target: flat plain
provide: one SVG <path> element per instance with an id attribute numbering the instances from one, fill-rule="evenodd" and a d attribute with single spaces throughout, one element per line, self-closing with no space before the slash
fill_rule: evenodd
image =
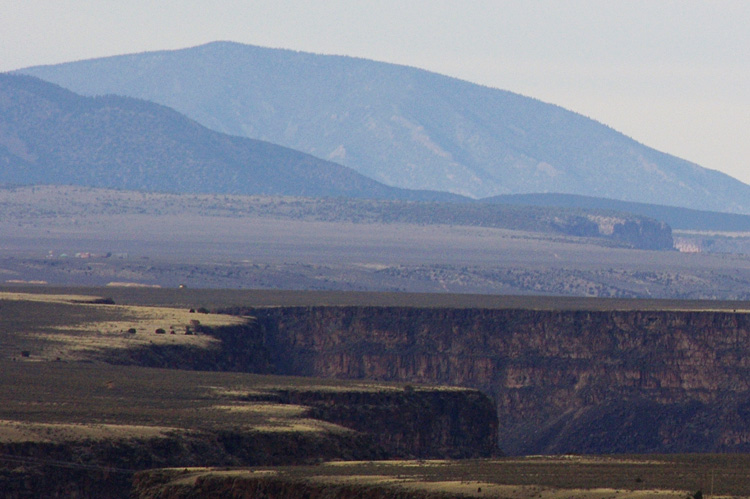
<path id="1" fill-rule="evenodd" d="M 750 296 L 750 257 L 744 254 L 638 250 L 617 246 L 608 240 L 492 227 L 391 221 L 378 214 L 378 204 L 360 212 L 334 202 L 316 204 L 300 198 L 281 198 L 148 194 L 78 188 L 21 188 L 1 193 L 0 205 L 6 215 L 0 223 L 0 277 L 3 281 L 95 286 L 122 285 L 205 288 L 503 294 L 609 297 L 613 298 L 746 299 Z"/>

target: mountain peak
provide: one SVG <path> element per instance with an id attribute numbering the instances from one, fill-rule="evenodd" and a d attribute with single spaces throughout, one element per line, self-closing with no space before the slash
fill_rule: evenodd
<path id="1" fill-rule="evenodd" d="M 328 56 L 221 41 L 186 49 L 146 53 L 21 70 L 86 95 L 119 94 L 150 100 L 173 108 L 214 130 L 280 144 L 323 158 L 332 158 L 370 178 L 398 187 L 453 192 L 477 198 L 504 194 L 555 192 L 723 211 L 750 213 L 750 187 L 726 175 L 651 149 L 593 120 L 551 104 L 505 91 L 475 84 L 415 68 L 342 56 Z"/>

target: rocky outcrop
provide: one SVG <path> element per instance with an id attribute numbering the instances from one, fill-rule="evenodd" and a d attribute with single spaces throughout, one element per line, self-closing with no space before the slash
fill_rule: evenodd
<path id="1" fill-rule="evenodd" d="M 245 310 L 256 318 L 255 335 L 272 358 L 265 361 L 276 373 L 458 385 L 478 388 L 492 396 L 497 406 L 501 450 L 512 453 L 750 451 L 750 314 L 706 311 L 565 311 L 374 307 L 300 307 Z"/>
<path id="2" fill-rule="evenodd" d="M 624 242 L 634 248 L 649 250 L 672 250 L 674 245 L 671 227 L 663 222 L 651 219 L 634 217 L 631 219 L 622 219 L 614 224 L 611 238 L 618 241 Z"/>
<path id="3" fill-rule="evenodd" d="M 613 212 L 594 212 L 586 215 L 569 215 L 564 218 L 559 218 L 554 225 L 564 234 L 585 237 L 600 237 L 614 241 L 631 248 L 649 250 L 674 250 L 674 245 L 671 227 L 667 223 L 650 218 L 627 214 L 620 214 Z"/>

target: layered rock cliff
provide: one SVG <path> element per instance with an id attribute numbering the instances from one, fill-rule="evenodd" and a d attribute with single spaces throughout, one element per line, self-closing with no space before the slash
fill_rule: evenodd
<path id="1" fill-rule="evenodd" d="M 391 380 L 476 387 L 491 395 L 497 405 L 501 449 L 508 453 L 750 451 L 750 314 L 743 312 L 693 311 L 565 311 L 376 307 L 253 308 L 243 311 L 257 318 L 242 335 L 224 336 L 224 349 L 236 352 L 231 345 L 251 338 L 269 356 L 259 365 L 278 373 L 360 379 Z M 254 370 L 252 361 L 241 368 Z"/>
<path id="2" fill-rule="evenodd" d="M 489 457 L 498 454 L 497 441 L 497 417 L 492 402 L 486 395 L 474 390 L 442 388 L 432 389 L 407 385 L 403 390 L 388 390 L 352 393 L 340 392 L 305 392 L 293 390 L 279 390 L 280 400 L 284 403 L 297 404 L 312 408 L 310 414 L 313 418 L 335 423 L 368 436 L 383 455 L 395 457 L 407 457 L 428 458 L 433 457 L 452 458 Z"/>

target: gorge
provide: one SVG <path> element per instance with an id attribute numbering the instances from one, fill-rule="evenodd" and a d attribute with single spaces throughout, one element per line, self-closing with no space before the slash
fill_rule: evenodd
<path id="1" fill-rule="evenodd" d="M 500 449 L 510 454 L 697 452 L 744 452 L 750 448 L 750 315 L 746 310 L 545 310 L 523 309 L 422 308 L 387 306 L 311 306 L 233 309 L 251 318 L 246 326 L 213 330 L 223 345 L 211 355 L 196 357 L 174 351 L 130 353 L 118 362 L 148 363 L 173 367 L 212 368 L 310 376 L 453 385 L 478 388 L 493 398 L 498 412 Z"/>

